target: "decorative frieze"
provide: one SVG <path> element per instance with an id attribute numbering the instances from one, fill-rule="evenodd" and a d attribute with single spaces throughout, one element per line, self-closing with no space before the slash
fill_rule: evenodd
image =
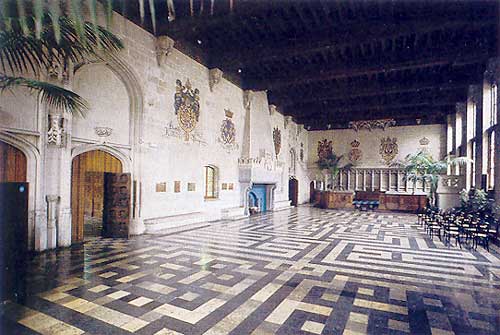
<path id="1" fill-rule="evenodd" d="M 371 131 L 374 129 L 380 129 L 384 130 L 389 127 L 395 126 L 397 122 L 393 119 L 381 119 L 379 120 L 373 120 L 353 121 L 349 122 L 349 128 L 351 128 L 356 131 L 357 131 L 364 129 L 368 129 L 366 130 Z"/>
<path id="2" fill-rule="evenodd" d="M 164 35 L 162 36 L 157 37 L 156 42 L 156 54 L 158 66 L 162 66 L 165 62 L 168 56 L 172 51 L 174 47 L 175 41 L 169 37 Z"/>
<path id="3" fill-rule="evenodd" d="M 214 87 L 220 82 L 223 76 L 223 71 L 217 68 L 214 68 L 209 70 L 209 85 L 210 91 L 213 91 Z"/>

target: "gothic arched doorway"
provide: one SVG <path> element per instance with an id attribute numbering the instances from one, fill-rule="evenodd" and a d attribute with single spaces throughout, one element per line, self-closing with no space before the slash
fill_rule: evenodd
<path id="1" fill-rule="evenodd" d="M 291 177 L 289 180 L 289 200 L 291 201 L 291 205 L 293 206 L 297 206 L 298 204 L 298 190 L 299 184 L 298 186 L 298 181 L 295 177 Z"/>
<path id="2" fill-rule="evenodd" d="M 105 203 L 105 178 L 108 173 L 115 174 L 121 174 L 123 169 L 121 161 L 113 155 L 101 150 L 94 150 L 80 154 L 73 159 L 72 166 L 72 189 L 71 196 L 72 218 L 72 243 L 81 242 L 86 238 L 101 236 L 103 228 L 103 219 Z"/>

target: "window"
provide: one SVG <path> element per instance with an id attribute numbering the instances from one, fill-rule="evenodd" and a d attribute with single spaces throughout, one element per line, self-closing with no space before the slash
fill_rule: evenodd
<path id="1" fill-rule="evenodd" d="M 205 199 L 216 199 L 218 196 L 218 181 L 217 168 L 213 166 L 205 166 L 204 168 L 205 180 Z"/>
<path id="2" fill-rule="evenodd" d="M 472 103 L 468 106 L 467 111 L 467 141 L 469 141 L 475 137 L 476 135 L 476 103 Z"/>
<path id="3" fill-rule="evenodd" d="M 475 152 L 476 148 L 474 139 L 468 142 L 467 147 L 467 157 L 472 160 L 472 162 L 469 166 L 468 173 L 467 188 L 474 187 L 475 187 Z"/>
<path id="4" fill-rule="evenodd" d="M 491 99 L 490 110 L 489 127 L 491 127 L 497 124 L 497 85 L 492 83 L 491 88 Z"/>
<path id="5" fill-rule="evenodd" d="M 495 132 L 492 130 L 488 132 L 488 158 L 487 162 L 488 162 L 487 166 L 488 184 L 488 189 L 491 190 L 494 188 L 494 180 L 495 158 Z"/>

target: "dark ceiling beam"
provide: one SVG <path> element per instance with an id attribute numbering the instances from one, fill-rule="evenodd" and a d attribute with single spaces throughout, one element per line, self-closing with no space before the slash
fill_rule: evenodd
<path id="1" fill-rule="evenodd" d="M 454 106 L 457 102 L 465 100 L 463 96 L 451 96 L 446 98 L 402 99 L 397 99 L 384 104 L 380 104 L 375 101 L 371 103 L 362 103 L 340 107 L 320 105 L 305 107 L 302 106 L 298 108 L 290 107 L 284 110 L 284 115 L 291 115 L 298 118 L 304 117 L 317 118 L 321 118 L 339 115 L 347 115 L 358 112 L 377 112 L 394 109 L 431 107 Z"/>
<path id="2" fill-rule="evenodd" d="M 230 48 L 218 49 L 222 51 L 209 50 L 214 63 L 221 67 L 232 70 L 260 62 L 271 61 L 298 56 L 303 57 L 327 50 L 351 48 L 365 43 L 370 44 L 378 40 L 394 39 L 412 34 L 424 34 L 439 30 L 467 28 L 468 31 L 495 24 L 496 20 L 491 17 L 479 22 L 472 22 L 462 19 L 449 22 L 438 21 L 434 20 L 417 20 L 371 26 L 355 24 L 337 31 L 330 29 L 313 33 L 307 38 L 300 40 L 288 40 L 279 44 L 274 43 L 270 45 L 264 41 L 245 50 L 234 50 Z"/>
<path id="3" fill-rule="evenodd" d="M 304 103 L 322 101 L 331 101 L 361 97 L 377 96 L 424 91 L 429 90 L 434 90 L 439 92 L 448 91 L 466 90 L 470 83 L 471 82 L 464 82 L 448 84 L 438 82 L 436 83 L 430 81 L 426 83 L 419 83 L 408 85 L 378 85 L 365 86 L 361 89 L 357 89 L 353 87 L 345 87 L 338 89 L 333 87 L 326 92 L 321 92 L 299 96 L 295 94 L 284 94 L 277 96 L 271 93 L 269 99 L 271 103 L 281 107 L 285 107 L 299 103 Z"/>
<path id="4" fill-rule="evenodd" d="M 416 60 L 406 61 L 396 61 L 384 60 L 374 61 L 364 64 L 336 64 L 329 67 L 326 66 L 313 68 L 307 68 L 292 72 L 290 75 L 276 75 L 272 77 L 267 77 L 266 80 L 258 81 L 244 78 L 245 89 L 262 90 L 274 90 L 297 85 L 322 81 L 382 73 L 386 73 L 398 71 L 419 69 L 452 64 L 458 66 L 470 64 L 485 63 L 490 56 L 487 52 L 474 52 L 465 52 L 466 57 L 457 57 L 457 53 L 445 54 L 422 58 L 415 54 Z"/>
<path id="5" fill-rule="evenodd" d="M 366 120 L 371 120 L 393 118 L 397 121 L 400 120 L 421 118 L 430 117 L 442 118 L 455 110 L 455 105 L 444 105 L 446 106 L 430 107 L 420 107 L 416 108 L 413 106 L 398 106 L 394 108 L 380 111 L 381 110 L 366 110 L 362 112 L 354 112 L 347 115 L 342 115 L 340 114 L 313 118 L 309 117 L 294 117 L 295 121 L 300 124 L 322 126 L 322 128 L 326 129 L 329 123 L 332 127 L 338 125 L 346 127 L 349 121 Z"/>

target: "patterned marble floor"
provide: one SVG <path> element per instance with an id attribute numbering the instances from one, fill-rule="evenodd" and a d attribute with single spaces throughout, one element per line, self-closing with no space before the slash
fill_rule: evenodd
<path id="1" fill-rule="evenodd" d="M 88 242 L 82 247 L 41 255 L 31 262 L 24 280 L 19 278 L 20 291 L 16 300 L 1 305 L 2 334 L 221 334 L 500 334 L 500 258 L 497 247 L 489 253 L 483 250 L 473 251 L 445 246 L 436 239 L 432 242 L 415 223 L 415 216 L 390 213 L 328 211 L 307 207 L 263 215 L 238 221 L 212 223 L 195 229 L 159 236 L 141 236 L 129 240 L 115 239 L 100 239 Z"/>

